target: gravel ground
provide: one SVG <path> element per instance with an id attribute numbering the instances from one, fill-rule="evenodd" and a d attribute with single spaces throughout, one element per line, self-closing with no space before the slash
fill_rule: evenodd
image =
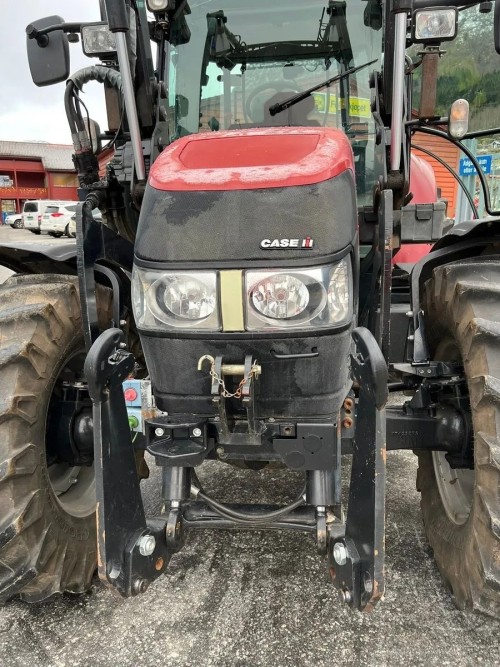
<path id="1" fill-rule="evenodd" d="M 144 595 L 124 601 L 97 582 L 89 594 L 80 597 L 62 596 L 33 607 L 14 600 L 0 610 L 0 664 L 4 667 L 86 667 L 90 664 L 100 667 L 188 667 L 299 667 L 341 665 L 405 665 L 438 666 L 500 665 L 500 622 L 456 609 L 441 580 L 423 536 L 415 484 L 416 462 L 411 453 L 390 453 L 388 464 L 387 515 L 387 594 L 372 615 L 359 614 L 342 605 L 326 576 L 326 568 L 310 537 L 294 534 L 195 531 L 189 535 L 185 548 L 175 556 L 166 575 L 152 584 Z M 204 465 L 201 476 L 209 490 L 223 498 L 225 488 L 237 489 L 242 501 L 252 494 L 268 500 L 291 498 L 301 486 L 298 477 L 288 472 L 259 473 L 243 472 L 211 463 Z M 160 478 L 155 469 L 143 489 L 147 513 L 159 512 Z"/>
<path id="2" fill-rule="evenodd" d="M 387 512 L 387 574 L 386 597 L 371 615 L 358 614 L 341 604 L 326 575 L 326 568 L 310 537 L 292 533 L 197 531 L 189 534 L 184 549 L 173 558 L 167 574 L 152 584 L 144 595 L 124 601 L 97 581 L 89 593 L 82 596 L 60 596 L 42 604 L 31 606 L 13 600 L 0 610 L 0 667 L 189 667 L 317 667 L 337 665 L 397 666 L 401 665 L 446 666 L 500 665 L 500 623 L 482 616 L 457 610 L 440 578 L 423 534 L 419 509 L 419 496 L 415 490 L 416 458 L 409 452 L 393 452 L 388 455 Z M 300 477 L 288 472 L 245 472 L 207 462 L 199 475 L 211 493 L 222 499 L 230 488 L 242 502 L 251 498 L 278 502 L 292 498 L 300 488 Z M 147 514 L 159 513 L 160 477 L 153 465 L 151 478 L 142 485 Z M 23 231 L 0 229 L 0 240 L 22 238 L 33 242 L 33 235 Z"/>

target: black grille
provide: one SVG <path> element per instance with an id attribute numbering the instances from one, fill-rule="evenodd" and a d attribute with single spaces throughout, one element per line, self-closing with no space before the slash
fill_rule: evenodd
<path id="1" fill-rule="evenodd" d="M 221 260 L 290 259 L 325 256 L 346 248 L 353 240 L 357 222 L 354 181 L 351 172 L 345 172 L 333 179 L 312 185 L 251 190 L 209 191 L 186 191 L 166 192 L 147 187 L 142 206 L 135 250 L 137 258 L 154 261 L 214 261 Z M 264 250 L 259 247 L 263 239 L 297 238 L 302 240 L 309 236 L 315 241 L 312 250 L 294 249 Z"/>

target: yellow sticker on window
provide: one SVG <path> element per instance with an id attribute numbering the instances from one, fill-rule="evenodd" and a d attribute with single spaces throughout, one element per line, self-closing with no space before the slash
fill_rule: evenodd
<path id="1" fill-rule="evenodd" d="M 354 97 L 351 96 L 349 100 L 349 115 L 358 117 L 367 118 L 371 118 L 370 100 L 366 98 Z M 315 101 L 316 112 L 325 113 L 327 95 L 324 93 L 313 93 L 313 97 Z M 337 98 L 335 95 L 330 95 L 328 114 L 334 114 L 338 113 Z"/>

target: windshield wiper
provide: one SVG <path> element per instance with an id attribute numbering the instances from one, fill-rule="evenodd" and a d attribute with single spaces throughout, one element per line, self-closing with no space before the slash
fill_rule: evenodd
<path id="1" fill-rule="evenodd" d="M 368 66 L 377 62 L 377 58 L 364 64 L 347 70 L 298 94 L 285 100 L 282 102 L 274 104 L 269 109 L 270 116 L 274 116 L 283 111 L 288 109 L 308 97 L 311 93 L 324 87 L 328 86 L 337 81 Z"/>

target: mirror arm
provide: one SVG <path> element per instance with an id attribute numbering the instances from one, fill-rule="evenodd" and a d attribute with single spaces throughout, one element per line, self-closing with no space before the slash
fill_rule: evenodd
<path id="1" fill-rule="evenodd" d="M 68 22 L 70 23 L 64 23 L 52 25 L 42 29 L 38 30 L 33 24 L 29 24 L 26 29 L 26 34 L 29 39 L 36 39 L 38 46 L 45 49 L 49 42 L 48 34 L 55 31 L 60 30 L 66 33 L 77 33 L 81 32 L 82 23 Z"/>

